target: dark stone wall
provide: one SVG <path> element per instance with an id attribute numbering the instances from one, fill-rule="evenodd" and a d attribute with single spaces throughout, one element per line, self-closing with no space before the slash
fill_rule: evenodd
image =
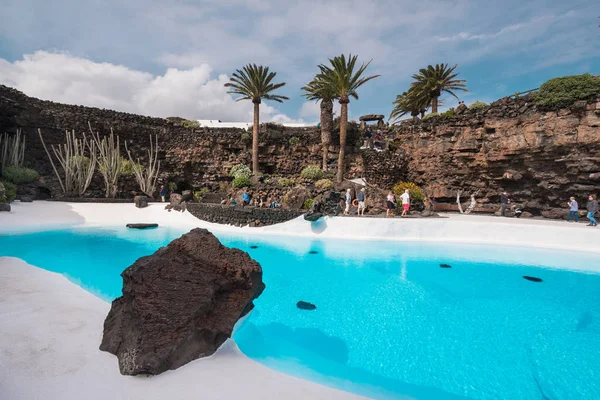
<path id="1" fill-rule="evenodd" d="M 20 128 L 26 135 L 26 164 L 36 169 L 42 176 L 42 186 L 49 188 L 53 196 L 60 195 L 59 187 L 36 130 L 41 129 L 45 141 L 48 147 L 64 142 L 64 130 L 74 130 L 78 134 L 89 132 L 88 123 L 102 135 L 110 133 L 111 128 L 120 138 L 122 144 L 125 140 L 133 156 L 144 161 L 149 142 L 149 136 L 157 135 L 160 148 L 161 173 L 159 178 L 160 182 L 176 182 L 179 190 L 191 189 L 230 180 L 228 173 L 232 166 L 240 163 L 251 164 L 251 144 L 241 139 L 246 130 L 234 128 L 203 128 L 195 129 L 185 128 L 178 118 L 166 119 L 143 116 L 103 109 L 44 101 L 27 96 L 17 90 L 0 85 L 0 132 L 15 132 Z M 320 130 L 316 127 L 290 128 L 268 123 L 261 125 L 259 162 L 262 173 L 285 176 L 292 175 L 297 176 L 306 165 L 321 165 L 322 159 Z M 352 177 L 364 176 L 364 164 L 361 154 L 356 146 L 347 146 L 347 176 Z M 130 198 L 137 187 L 134 177 L 123 177 L 120 193 Z M 96 176 L 90 188 L 91 196 L 102 196 L 104 192 L 101 176 Z M 339 146 L 331 145 L 329 155 L 329 169 L 335 171 Z M 373 183 L 379 183 L 379 174 L 365 176 Z M 339 142 L 339 133 L 333 132 L 333 143 Z M 290 145 L 291 137 L 298 137 L 298 145 Z M 127 157 L 123 148 L 122 156 Z M 360 140 L 355 140 L 356 144 L 360 145 Z"/>
<path id="2" fill-rule="evenodd" d="M 238 226 L 244 226 L 249 225 L 252 227 L 271 225 L 291 220 L 298 217 L 305 212 L 281 209 L 257 208 L 248 206 L 243 208 L 241 205 L 233 206 L 226 206 L 197 203 L 191 203 L 187 205 L 187 209 L 191 214 L 200 219 L 208 222 Z"/>

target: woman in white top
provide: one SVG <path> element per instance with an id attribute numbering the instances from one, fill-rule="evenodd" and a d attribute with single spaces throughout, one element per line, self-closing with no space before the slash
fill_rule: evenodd
<path id="1" fill-rule="evenodd" d="M 401 216 L 405 216 L 409 209 L 410 205 L 410 200 L 409 191 L 408 189 L 400 196 L 402 200 L 403 210 Z"/>

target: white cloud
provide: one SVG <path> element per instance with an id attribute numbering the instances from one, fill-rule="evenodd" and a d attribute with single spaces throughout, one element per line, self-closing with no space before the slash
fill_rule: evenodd
<path id="1" fill-rule="evenodd" d="M 65 53 L 39 51 L 32 54 L 26 54 L 23 58 L 12 63 L 0 58 L 0 83 L 14 87 L 33 97 L 65 103 L 99 107 L 159 117 L 179 116 L 191 119 L 220 119 L 224 121 L 251 121 L 253 117 L 253 106 L 251 102 L 245 101 L 236 102 L 223 85 L 229 80 L 223 73 L 215 78 L 211 77 L 212 68 L 207 64 L 198 64 L 195 68 L 185 69 L 168 68 L 164 74 L 156 76 L 152 74 L 109 63 L 99 63 Z M 262 103 L 261 108 L 261 120 L 265 121 L 302 123 L 303 121 L 290 118 L 271 105 Z"/>

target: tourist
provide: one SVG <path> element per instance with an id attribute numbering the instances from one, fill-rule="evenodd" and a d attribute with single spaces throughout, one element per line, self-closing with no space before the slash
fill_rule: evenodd
<path id="1" fill-rule="evenodd" d="M 572 217 L 574 218 L 575 222 L 578 222 L 579 218 L 578 207 L 578 203 L 575 199 L 575 197 L 570 197 L 570 201 L 567 203 L 569 207 L 569 211 L 567 221 L 570 222 Z"/>
<path id="2" fill-rule="evenodd" d="M 381 133 L 381 130 L 378 130 L 376 135 L 375 138 L 374 149 L 378 151 L 382 151 L 383 149 L 383 137 Z"/>
<path id="3" fill-rule="evenodd" d="M 597 221 L 594 217 L 596 212 L 598 212 L 598 202 L 596 198 L 596 195 L 592 194 L 593 195 L 589 195 L 587 205 L 587 217 L 590 222 L 587 226 L 596 226 L 598 225 Z"/>
<path id="4" fill-rule="evenodd" d="M 229 201 L 229 205 L 233 206 L 237 205 L 237 201 L 233 198 L 235 197 L 231 197 Z"/>
<path id="5" fill-rule="evenodd" d="M 402 201 L 403 209 L 401 216 L 404 217 L 409 210 L 410 206 L 410 198 L 409 191 L 407 188 L 404 193 L 400 196 Z"/>
<path id="6" fill-rule="evenodd" d="M 159 196 L 161 197 L 161 201 L 164 202 L 167 194 L 167 190 L 164 185 L 161 185 L 160 187 Z"/>
<path id="7" fill-rule="evenodd" d="M 510 199 L 507 192 L 505 191 L 501 194 L 500 198 L 501 208 L 501 215 L 502 217 L 506 217 L 506 209 L 507 209 L 510 202 Z"/>
<path id="8" fill-rule="evenodd" d="M 386 216 L 394 215 L 393 214 L 393 212 L 396 206 L 396 200 L 395 196 L 392 191 L 389 191 L 386 201 L 386 208 L 387 208 L 386 212 Z"/>
<path id="9" fill-rule="evenodd" d="M 365 130 L 364 135 L 364 143 L 362 148 L 365 149 L 370 149 L 372 146 L 372 132 L 370 128 L 369 128 Z"/>
<path id="10" fill-rule="evenodd" d="M 358 208 L 357 215 L 360 216 L 364 216 L 365 204 L 365 190 L 363 187 L 358 193 L 357 198 L 358 196 Z"/>
<path id="11" fill-rule="evenodd" d="M 345 206 L 344 215 L 349 215 L 349 212 L 351 204 L 352 198 L 351 194 L 351 190 L 349 187 L 346 192 L 345 199 Z"/>
<path id="12" fill-rule="evenodd" d="M 242 195 L 242 206 L 245 207 L 245 206 L 250 204 L 250 196 L 246 190 L 245 190 L 243 194 Z"/>

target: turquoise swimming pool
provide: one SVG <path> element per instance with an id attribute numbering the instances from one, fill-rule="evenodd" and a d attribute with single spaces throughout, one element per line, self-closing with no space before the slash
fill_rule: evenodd
<path id="1" fill-rule="evenodd" d="M 360 242 L 277 237 L 245 237 L 217 234 L 224 244 L 245 250 L 262 265 L 267 289 L 256 302 L 256 309 L 235 329 L 234 340 L 246 355 L 274 369 L 375 398 L 460 399 L 600 399 L 600 300 L 598 293 L 600 273 L 574 271 L 599 265 L 598 255 L 521 248 L 405 242 Z M 15 256 L 40 267 L 63 274 L 77 284 L 109 302 L 121 293 L 121 271 L 141 256 L 149 254 L 185 232 L 163 228 L 146 231 L 128 231 L 120 228 L 64 230 L 0 237 L 0 256 Z M 295 305 L 300 299 L 317 305 L 314 311 L 299 310 Z M 527 281 L 523 276 L 541 278 L 542 282 Z"/>

